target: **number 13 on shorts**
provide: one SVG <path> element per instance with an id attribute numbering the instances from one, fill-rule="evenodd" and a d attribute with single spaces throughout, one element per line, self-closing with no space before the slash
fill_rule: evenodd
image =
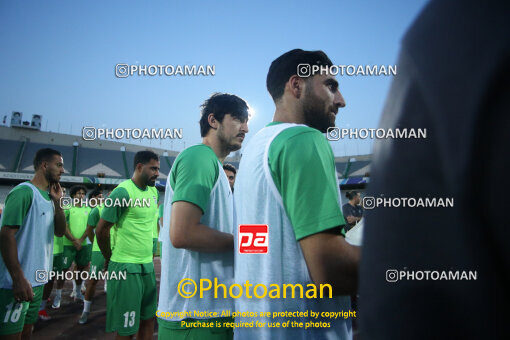
<path id="1" fill-rule="evenodd" d="M 135 323 L 136 317 L 136 312 L 134 311 L 129 312 L 129 311 L 125 313 L 124 314 L 124 328 L 133 327 Z"/>

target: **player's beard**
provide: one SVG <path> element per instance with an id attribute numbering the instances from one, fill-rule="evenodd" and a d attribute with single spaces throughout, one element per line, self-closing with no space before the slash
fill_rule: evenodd
<path id="1" fill-rule="evenodd" d="M 303 110 L 305 122 L 306 125 L 311 127 L 317 129 L 323 133 L 326 133 L 328 128 L 335 126 L 335 117 L 329 113 L 337 109 L 333 106 L 330 108 L 325 108 L 324 100 L 321 99 L 313 93 L 311 87 L 307 87 L 305 91 L 305 96 L 303 106 Z"/>
<path id="2" fill-rule="evenodd" d="M 224 131 L 224 130 L 221 124 L 218 126 L 217 137 L 221 144 L 223 150 L 228 150 L 226 151 L 231 152 L 239 150 L 242 146 L 235 144 L 232 143 L 238 135 L 230 137 L 230 139 L 225 136 Z"/>
<path id="3" fill-rule="evenodd" d="M 59 182 L 59 178 L 58 174 L 54 175 L 53 174 L 50 168 L 48 168 L 45 173 L 45 177 L 49 184 L 50 183 L 57 183 Z"/>
<path id="4" fill-rule="evenodd" d="M 142 172 L 142 175 L 145 185 L 153 187 L 154 185 L 155 187 L 155 182 L 157 178 L 158 177 L 152 178 L 149 176 L 151 175 L 145 172 Z"/>
<path id="5" fill-rule="evenodd" d="M 153 179 L 151 179 L 147 174 L 147 177 L 145 181 L 146 185 L 149 186 L 153 187 L 155 186 L 155 182 L 157 178 Z"/>

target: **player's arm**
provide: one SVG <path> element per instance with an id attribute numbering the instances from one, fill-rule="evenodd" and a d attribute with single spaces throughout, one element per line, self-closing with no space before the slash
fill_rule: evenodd
<path id="1" fill-rule="evenodd" d="M 89 232 L 88 228 L 88 224 L 84 232 L 80 238 L 78 240 L 81 245 L 83 242 L 87 237 Z"/>
<path id="2" fill-rule="evenodd" d="M 218 179 L 220 169 L 217 158 L 205 149 L 190 153 L 183 153 L 173 166 L 170 177 L 174 194 L 172 200 L 172 207 L 170 219 L 170 239 L 174 247 L 197 251 L 216 252 L 233 251 L 233 235 L 215 230 L 199 222 L 209 203 L 211 191 Z"/>
<path id="3" fill-rule="evenodd" d="M 2 225 L 0 231 L 0 253 L 13 282 L 12 288 L 15 299 L 22 301 L 30 301 L 33 297 L 33 292 L 30 282 L 26 279 L 21 267 L 18 256 L 17 245 L 15 236 L 30 208 L 33 196 L 32 189 L 28 187 L 19 187 L 10 192 L 6 199 L 2 219 Z"/>
<path id="4" fill-rule="evenodd" d="M 65 231 L 64 236 L 70 240 L 75 248 L 78 250 L 80 250 L 81 246 L 81 242 L 73 236 L 70 230 L 69 224 L 66 223 L 66 227 Z"/>
<path id="5" fill-rule="evenodd" d="M 158 235 L 159 235 L 161 228 L 163 225 L 163 216 L 164 206 L 162 203 L 159 207 L 159 214 Z"/>
<path id="6" fill-rule="evenodd" d="M 341 233 L 341 228 L 345 223 L 340 205 L 338 203 L 338 192 L 333 153 L 326 139 L 317 131 L 312 130 L 295 136 L 287 140 L 281 150 L 272 155 L 273 146 L 270 150 L 270 161 L 272 176 L 282 196 L 285 209 L 293 226 L 296 238 L 300 245 L 312 280 L 316 284 L 331 284 L 334 295 L 348 295 L 356 292 L 360 249 L 347 243 Z"/>
<path id="7" fill-rule="evenodd" d="M 6 226 L 1 227 L 0 234 L 0 246 L 2 258 L 11 277 L 13 282 L 12 288 L 15 299 L 22 301 L 31 301 L 33 297 L 33 293 L 31 285 L 25 277 L 18 259 L 17 245 L 15 237 L 16 232 L 18 231 L 20 226 Z"/>
<path id="8" fill-rule="evenodd" d="M 343 237 L 335 233 L 325 232 L 321 232 L 304 238 L 299 241 L 311 278 L 315 284 L 329 284 L 333 287 L 334 295 L 350 295 L 356 292 L 358 281 L 358 269 L 360 257 L 360 247 L 353 246 L 347 243 Z"/>
<path id="9" fill-rule="evenodd" d="M 72 235 L 70 228 L 69 219 L 70 221 L 70 210 L 67 210 L 64 212 L 66 225 L 64 235 L 67 239 L 71 241 L 74 247 L 78 250 L 82 249 L 81 248 L 81 242 Z"/>
<path id="10" fill-rule="evenodd" d="M 90 212 L 87 218 L 87 225 L 85 233 L 86 238 L 87 236 L 91 243 L 93 243 L 95 235 L 93 231 L 96 227 L 99 220 L 99 211 L 98 207 L 94 207 Z"/>
<path id="11" fill-rule="evenodd" d="M 103 256 L 108 263 L 112 254 L 110 240 L 110 230 L 114 223 L 106 221 L 101 217 L 96 228 L 96 232 L 97 242 Z"/>
<path id="12" fill-rule="evenodd" d="M 53 202 L 54 208 L 54 232 L 55 236 L 60 237 L 64 235 L 66 228 L 66 221 L 64 212 L 60 204 L 60 200 L 63 196 L 63 192 L 61 187 L 59 183 L 51 183 L 50 186 L 50 196 Z"/>
<path id="13" fill-rule="evenodd" d="M 156 221 L 157 231 L 157 235 L 159 235 L 160 231 L 160 224 L 161 218 L 160 214 L 161 208 L 159 208 L 163 205 L 159 204 L 161 205 L 158 205 L 157 214 L 158 215 Z M 160 195 L 159 190 L 158 192 L 158 201 L 159 203 Z"/>
<path id="14" fill-rule="evenodd" d="M 94 227 L 89 224 L 88 223 L 86 229 L 85 234 L 88 238 L 91 243 L 95 242 L 94 241 L 94 236 L 95 236 L 93 232 Z"/>
<path id="15" fill-rule="evenodd" d="M 65 237 L 70 240 L 74 244 L 75 239 L 70 230 L 69 225 L 70 224 L 66 223 L 66 228 L 64 234 Z"/>
<path id="16" fill-rule="evenodd" d="M 97 243 L 106 262 L 104 267 L 106 268 L 112 254 L 110 239 L 110 230 L 114 224 L 118 222 L 123 214 L 127 211 L 127 207 L 118 206 L 117 204 L 112 206 L 106 207 L 103 210 L 97 223 L 96 230 Z M 130 198 L 127 190 L 121 187 L 116 187 L 111 193 L 109 197 L 114 201 L 118 201 L 120 202 L 124 200 L 128 201 Z"/>
<path id="17" fill-rule="evenodd" d="M 172 210 L 170 224 L 170 239 L 174 248 L 183 248 L 194 251 L 213 252 L 233 251 L 233 235 L 218 231 L 200 223 L 202 215 L 202 210 L 194 204 L 184 201 L 177 201 L 172 204 Z"/>

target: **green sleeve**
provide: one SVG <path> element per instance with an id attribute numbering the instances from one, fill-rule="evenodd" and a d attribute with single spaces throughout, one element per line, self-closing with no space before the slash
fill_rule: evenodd
<path id="1" fill-rule="evenodd" d="M 161 204 L 159 207 L 159 216 L 158 216 L 159 218 L 163 217 L 164 208 L 164 204 Z"/>
<path id="2" fill-rule="evenodd" d="M 294 127 L 286 130 L 279 134 L 272 143 L 269 150 L 269 167 L 276 186 L 281 195 L 286 212 L 293 226 L 297 240 L 330 229 L 344 225 L 345 221 L 340 209 L 336 176 L 336 171 L 333 152 L 325 137 L 317 130 L 307 127 Z"/>
<path id="3" fill-rule="evenodd" d="M 89 225 L 93 227 L 96 227 L 98 222 L 99 222 L 100 217 L 99 214 L 99 209 L 96 207 L 94 207 L 91 211 L 88 216 L 87 223 L 87 225 Z"/>
<path id="4" fill-rule="evenodd" d="M 112 223 L 118 222 L 122 214 L 128 207 L 126 206 L 113 204 L 112 206 L 106 207 L 104 208 L 100 217 L 106 221 Z M 114 201 L 118 200 L 119 201 L 125 200 L 129 200 L 129 193 L 125 188 L 121 187 L 116 187 L 112 192 L 109 197 Z"/>
<path id="5" fill-rule="evenodd" d="M 16 187 L 7 195 L 2 215 L 2 226 L 21 226 L 31 206 L 32 201 L 33 197 L 33 192 L 31 188 L 25 185 L 21 185 Z"/>
<path id="6" fill-rule="evenodd" d="M 209 202 L 211 191 L 217 180 L 219 175 L 219 171 L 218 160 L 212 149 L 204 145 L 199 145 L 188 149 L 182 152 L 176 160 L 171 172 L 170 179 L 171 186 L 174 193 L 172 203 L 178 201 L 186 201 L 197 205 L 204 213 Z"/>

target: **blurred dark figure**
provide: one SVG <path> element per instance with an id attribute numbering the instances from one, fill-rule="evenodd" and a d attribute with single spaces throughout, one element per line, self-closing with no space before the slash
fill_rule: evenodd
<path id="1" fill-rule="evenodd" d="M 362 339 L 510 339 L 510 327 L 505 310 L 510 304 L 510 224 L 507 217 L 509 182 L 503 179 L 509 172 L 507 140 L 510 129 L 510 1 L 476 1 L 442 0 L 429 3 L 406 34 L 400 56 L 397 75 L 392 85 L 380 124 L 381 128 L 427 128 L 427 139 L 378 140 L 374 147 L 371 182 L 367 196 L 381 197 L 454 198 L 454 208 L 377 208 L 365 211 L 365 230 L 360 277 L 360 323 Z M 387 278 L 387 270 L 408 271 L 477 271 L 476 280 L 423 280 L 400 279 L 400 274 Z M 495 198 L 484 202 L 485 197 Z"/>
<path id="2" fill-rule="evenodd" d="M 361 202 L 360 193 L 356 191 L 347 191 L 346 196 L 349 201 L 342 206 L 342 210 L 344 217 L 346 221 L 346 225 L 344 227 L 345 231 L 347 232 L 359 222 L 363 216 L 363 209 L 359 202 Z"/>

